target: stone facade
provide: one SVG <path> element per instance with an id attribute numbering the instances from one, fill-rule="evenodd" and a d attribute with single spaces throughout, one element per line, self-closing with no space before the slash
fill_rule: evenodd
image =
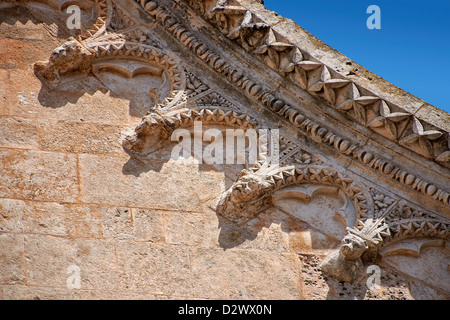
<path id="1" fill-rule="evenodd" d="M 264 8 L 258 0 L 78 0 L 81 18 L 81 29 L 68 29 L 67 22 L 71 15 L 66 10 L 72 1 L 6 1 L 0 2 L 0 299 L 450 299 L 449 205 L 450 201 L 450 115 L 395 87 L 319 41 L 297 25 Z M 202 122 L 204 129 L 279 129 L 279 165 L 267 161 L 275 149 L 259 150 L 256 164 L 212 164 L 174 160 L 171 153 L 176 143 L 171 138 L 178 128 L 195 135 L 195 122 Z M 259 130 L 259 141 L 266 139 Z"/>

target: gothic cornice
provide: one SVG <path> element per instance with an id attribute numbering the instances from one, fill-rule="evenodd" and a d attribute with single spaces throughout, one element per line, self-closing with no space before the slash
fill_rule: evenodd
<path id="1" fill-rule="evenodd" d="M 237 223 L 243 223 L 253 218 L 260 212 L 266 209 L 272 204 L 272 199 L 278 190 L 281 190 L 294 185 L 316 185 L 336 187 L 342 190 L 352 201 L 356 209 L 357 219 L 365 220 L 369 212 L 366 197 L 362 189 L 356 186 L 353 180 L 343 176 L 335 170 L 331 168 L 316 166 L 290 166 L 282 167 L 269 165 L 267 162 L 261 162 L 252 168 L 243 170 L 234 184 L 223 194 L 218 203 L 216 209 L 218 213 Z M 346 202 L 344 206 L 336 211 L 338 218 L 344 217 L 348 203 Z M 311 190 L 307 190 L 302 192 L 307 199 L 312 197 Z"/>
<path id="2" fill-rule="evenodd" d="M 417 110 L 400 104 L 375 84 L 370 86 L 360 78 L 345 75 L 332 66 L 342 65 L 344 57 L 335 53 L 323 59 L 317 57 L 318 46 L 308 40 L 296 41 L 282 26 L 284 20 L 265 9 L 257 0 L 137 0 L 127 9 L 122 2 L 110 0 L 84 0 L 94 6 L 97 17 L 92 27 L 76 39 L 72 38 L 52 53 L 48 61 L 35 64 L 35 74 L 50 84 L 60 81 L 61 76 L 73 73 L 89 74 L 105 69 L 120 70 L 129 80 L 142 64 L 154 67 L 168 86 L 166 94 L 149 111 L 138 126 L 123 138 L 123 147 L 130 155 L 143 158 L 171 143 L 171 136 L 177 128 L 193 129 L 197 120 L 203 124 L 243 129 L 258 128 L 263 123 L 235 110 L 246 110 L 252 106 L 237 108 L 221 105 L 226 99 L 199 80 L 177 54 L 186 48 L 201 68 L 230 83 L 258 107 L 263 107 L 287 122 L 292 132 L 296 130 L 328 152 L 332 150 L 333 157 L 343 159 L 359 166 L 348 175 L 317 161 L 307 153 L 301 154 L 298 144 L 281 154 L 279 165 L 269 164 L 267 147 L 258 153 L 258 162 L 254 167 L 242 170 L 231 187 L 221 195 L 215 207 L 217 213 L 237 223 L 244 223 L 275 202 L 295 194 L 303 200 L 310 200 L 317 191 L 345 197 L 344 205 L 336 210 L 336 216 L 348 229 L 339 251 L 342 259 L 355 262 L 364 255 L 370 257 L 383 250 L 383 255 L 405 249 L 399 243 L 406 239 L 419 239 L 426 246 L 429 242 L 441 244 L 450 238 L 450 224 L 439 216 L 447 218 L 449 214 L 450 194 L 446 187 L 450 157 L 449 125 L 423 119 Z M 314 112 L 291 105 L 280 90 L 274 89 L 263 79 L 268 69 L 285 83 L 287 90 L 305 92 L 321 103 Z M 258 78 L 258 70 L 241 70 L 239 61 L 234 61 L 221 51 L 224 47 L 211 45 L 222 42 L 226 45 L 237 44 L 240 56 L 252 61 L 264 70 Z M 374 173 L 384 185 L 399 184 L 408 196 L 391 198 L 369 187 L 367 182 Z M 396 153 L 409 152 L 412 166 L 404 165 L 401 160 L 392 159 L 380 150 L 391 149 L 393 144 L 400 149 Z M 144 32 L 155 29 L 177 50 L 163 49 Z M 429 199 L 430 214 L 420 211 L 411 203 Z M 60 11 L 73 2 L 61 1 L 41 1 Z M 324 262 L 324 270 L 347 268 L 347 264 L 335 265 L 332 259 Z M 205 42 L 202 28 L 206 25 L 215 30 Z M 326 118 L 344 122 L 341 128 L 328 124 Z M 351 134 L 362 132 L 368 141 L 361 142 Z M 421 163 L 432 164 L 433 168 L 414 171 Z M 357 178 L 359 167 L 369 177 Z M 442 171 L 443 182 L 432 180 Z M 211 96 L 220 103 L 207 103 Z M 325 116 L 323 105 L 332 113 Z M 424 196 L 415 200 L 416 192 Z M 187 102 L 196 101 L 195 108 Z M 441 113 L 449 120 L 448 113 Z"/>
<path id="3" fill-rule="evenodd" d="M 355 111 L 354 115 L 364 113 L 365 107 L 371 106 L 374 114 L 370 119 L 361 115 L 359 122 L 370 129 L 389 128 L 382 134 L 403 146 L 410 146 L 410 149 L 425 156 L 426 152 L 435 154 L 439 151 L 436 159 L 442 160 L 448 158 L 448 134 L 442 130 L 417 118 L 412 114 L 375 94 L 353 81 L 341 75 L 294 44 L 290 43 L 257 16 L 238 1 L 234 1 L 232 5 L 225 0 L 219 1 L 184 1 L 180 0 L 176 3 L 188 2 L 190 6 L 229 38 L 239 44 L 242 36 L 252 45 L 253 51 L 243 45 L 244 49 L 257 56 L 265 55 L 263 61 L 273 61 L 269 66 L 276 69 L 299 85 L 303 89 L 322 98 L 338 110 L 347 111 L 351 109 Z M 290 105 L 259 83 L 248 77 L 240 70 L 228 62 L 217 52 L 205 43 L 197 36 L 163 4 L 159 1 L 135 0 L 152 17 L 171 34 L 214 70 L 243 90 L 248 95 L 289 122 L 315 141 L 329 146 L 339 153 L 343 154 L 372 169 L 386 177 L 447 206 L 450 204 L 450 196 L 449 192 L 407 170 L 396 165 L 358 143 L 351 141 Z M 253 36 L 257 38 L 250 41 Z"/>
<path id="4" fill-rule="evenodd" d="M 374 254 L 381 248 L 405 239 L 428 238 L 448 240 L 450 233 L 450 226 L 449 222 L 411 208 L 398 200 L 395 201 L 384 196 L 368 194 L 350 178 L 344 176 L 332 168 L 310 165 L 273 166 L 262 160 L 252 168 L 243 170 L 233 184 L 221 197 L 216 206 L 216 211 L 223 216 L 237 223 L 244 223 L 254 218 L 272 204 L 272 199 L 277 196 L 277 192 L 289 192 L 289 186 L 309 185 L 327 187 L 335 187 L 343 191 L 352 204 L 356 211 L 356 219 L 353 225 L 349 224 L 348 217 L 351 206 L 347 200 L 343 207 L 336 210 L 337 217 L 347 225 L 347 235 L 365 244 L 366 249 L 361 252 L 367 251 L 367 255 Z M 313 188 L 308 187 L 301 191 L 303 199 L 308 200 L 312 197 Z M 388 200 L 385 204 L 383 200 Z"/>

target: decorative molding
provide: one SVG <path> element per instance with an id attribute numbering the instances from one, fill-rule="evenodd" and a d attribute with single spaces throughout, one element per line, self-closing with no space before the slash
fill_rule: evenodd
<path id="1" fill-rule="evenodd" d="M 310 200 L 315 189 L 307 186 L 311 185 L 324 187 L 328 186 L 340 188 L 352 202 L 347 201 L 342 208 L 335 211 L 339 221 L 348 222 L 348 211 L 352 205 L 356 210 L 357 215 L 355 224 L 347 226 L 347 235 L 343 238 L 339 250 L 332 252 L 324 261 L 321 266 L 323 271 L 341 281 L 351 281 L 355 280 L 362 266 L 362 260 L 373 260 L 380 249 L 406 239 L 425 239 L 450 240 L 450 223 L 414 209 L 401 202 L 371 189 L 367 195 L 360 187 L 355 186 L 354 181 L 344 177 L 334 169 L 315 166 L 289 166 L 285 167 L 271 166 L 264 162 L 260 162 L 253 168 L 242 171 L 235 182 L 220 198 L 216 206 L 217 213 L 238 224 L 242 224 L 256 217 L 258 213 L 268 208 L 283 190 L 290 195 L 289 187 L 297 185 L 307 185 L 302 191 L 302 199 Z"/>
<path id="2" fill-rule="evenodd" d="M 445 247 L 445 240 L 439 239 L 435 239 L 425 238 L 423 239 L 414 239 L 414 241 L 401 241 L 386 247 L 380 250 L 380 254 L 383 258 L 394 255 L 404 255 L 411 256 L 417 258 L 419 257 L 421 250 L 430 247 Z"/>
<path id="3" fill-rule="evenodd" d="M 40 0 L 23 0 L 19 1 L 11 0 L 5 0 L 5 2 L 14 2 L 19 3 L 26 2 L 40 2 L 51 7 L 53 9 L 61 12 L 71 5 L 77 5 L 83 8 L 89 6 L 91 3 L 94 9 L 97 14 L 95 21 L 92 25 L 89 30 L 84 30 L 76 39 L 81 42 L 87 42 L 92 41 L 101 36 L 105 33 L 108 27 L 112 17 L 113 13 L 113 9 L 112 0 L 86 0 L 85 2 L 81 2 L 69 0 L 56 1 Z"/>
<path id="4" fill-rule="evenodd" d="M 112 5 L 111 0 L 90 0 L 95 3 L 98 14 L 95 22 L 92 27 L 83 34 L 77 37 L 77 40 L 83 42 L 88 42 L 93 41 L 101 36 L 106 32 L 107 28 L 111 21 L 113 13 L 113 9 Z"/>
<path id="5" fill-rule="evenodd" d="M 165 54 L 159 49 L 145 44 L 107 37 L 101 41 L 92 44 L 88 46 L 76 40 L 71 40 L 54 50 L 47 62 L 38 62 L 34 65 L 35 73 L 43 79 L 51 84 L 59 81 L 62 75 L 77 72 L 87 74 L 92 71 L 96 63 L 113 59 L 119 59 L 138 60 L 163 69 L 166 81 L 170 81 L 170 91 L 167 97 L 164 97 L 162 104 L 167 108 L 177 104 L 183 97 L 186 84 L 186 77 L 183 69 L 175 57 Z"/>
<path id="6" fill-rule="evenodd" d="M 446 205 L 450 205 L 450 194 L 431 183 L 425 181 L 366 150 L 357 144 L 343 138 L 317 122 L 310 119 L 249 78 L 241 71 L 235 68 L 190 31 L 169 11 L 157 1 L 135 0 L 158 22 L 169 32 L 209 66 L 239 87 L 251 97 L 259 101 L 266 107 L 287 120 L 315 141 L 328 145 L 338 152 L 348 156 L 364 165 L 401 184 Z M 352 105 L 382 105 L 380 116 L 384 116 L 384 121 L 393 122 L 406 121 L 406 114 L 388 113 L 385 105 L 400 111 L 400 108 L 370 93 L 365 89 L 338 74 L 330 68 L 313 58 L 304 59 L 309 55 L 297 47 L 304 60 L 299 61 L 299 55 L 294 55 L 297 62 L 297 67 L 304 71 L 308 82 L 308 87 L 314 92 L 321 92 L 326 95 L 328 100 L 334 100 L 342 105 L 342 100 Z M 204 15 L 208 21 L 213 21 L 207 17 L 215 16 L 215 11 L 227 15 L 227 21 L 231 22 L 224 30 L 242 30 L 239 26 L 232 28 L 236 23 L 236 18 L 243 17 L 248 10 L 239 5 L 233 6 L 226 6 L 224 1 L 219 1 L 217 5 L 215 0 L 203 1 L 188 1 L 200 12 L 210 12 Z M 280 42 L 281 38 L 277 38 L 275 42 L 269 42 L 273 49 L 290 47 L 284 42 Z M 346 89 L 348 97 L 342 97 L 342 89 Z M 369 123 L 376 126 L 379 120 L 374 123 L 372 118 Z M 436 137 L 426 135 L 422 139 L 428 139 Z M 260 29 L 265 29 L 262 25 L 258 25 Z M 336 94 L 335 89 L 341 90 Z M 217 22 L 214 18 L 213 25 Z M 397 135 L 400 130 L 396 129 Z M 407 134 L 405 129 L 403 135 Z"/>
<path id="7" fill-rule="evenodd" d="M 450 222 L 432 216 L 413 209 L 397 200 L 390 204 L 387 208 L 378 214 L 378 216 L 364 221 L 358 220 L 356 226 L 347 229 L 349 233 L 363 240 L 367 248 L 365 252 L 366 259 L 374 258 L 380 249 L 398 241 L 413 238 L 430 238 L 448 240 L 450 239 Z"/>
<path id="8" fill-rule="evenodd" d="M 227 6 L 224 0 L 218 4 L 214 1 L 206 1 L 203 7 L 210 21 L 214 17 L 225 17 L 228 24 L 226 34 L 233 39 L 251 37 L 247 44 L 254 46 L 257 53 L 278 56 L 276 61 L 282 65 L 285 73 L 296 72 L 306 76 L 304 80 L 305 88 L 313 92 L 322 92 L 328 101 L 335 103 L 341 109 L 363 115 L 362 109 L 369 105 L 378 111 L 378 116 L 362 119 L 367 125 L 375 130 L 383 129 L 387 136 L 399 138 L 400 144 L 412 148 L 426 156 L 430 156 L 436 153 L 436 141 L 448 137 L 441 132 L 424 126 L 421 120 L 400 111 L 401 109 L 373 95 L 347 79 L 336 77 L 335 71 L 315 60 L 307 58 L 308 54 L 300 49 L 289 44 L 284 38 L 255 17 L 250 11 L 242 9 L 240 5 Z M 143 0 L 138 3 L 168 31 L 212 68 L 220 73 L 254 99 L 289 122 L 313 140 L 326 145 L 391 179 L 446 205 L 450 204 L 450 193 L 396 166 L 353 142 L 343 138 L 316 121 L 309 118 L 248 77 L 223 59 L 185 27 L 179 20 L 156 1 Z M 183 68 L 171 57 L 167 57 L 158 49 L 149 45 L 121 39 L 121 35 L 109 34 L 99 27 L 96 32 L 81 42 L 73 39 L 54 51 L 48 62 L 35 64 L 36 74 L 49 82 L 57 81 L 61 75 L 72 72 L 90 73 L 94 60 L 111 57 L 123 57 L 161 64 L 166 70 L 171 82 L 170 95 L 156 108 L 165 111 L 180 107 L 186 99 L 186 79 Z M 103 3 L 101 12 L 113 15 L 111 0 L 95 2 L 99 5 Z M 444 150 L 441 145 L 436 160 L 445 162 L 450 151 Z M 245 21 L 239 19 L 245 11 Z M 107 26 L 111 19 L 102 20 Z M 217 93 L 208 92 L 209 97 Z"/>
<path id="9" fill-rule="evenodd" d="M 264 21 L 256 14 L 236 0 L 181 0 L 189 5 L 209 22 L 216 27 L 227 37 L 243 47 L 246 51 L 262 60 L 271 68 L 291 80 L 301 88 L 324 99 L 330 106 L 355 120 L 360 124 L 374 131 L 427 158 L 443 163 L 446 158 L 441 156 L 438 161 L 436 149 L 441 149 L 443 144 L 448 149 L 443 152 L 449 151 L 446 136 L 436 147 L 430 142 L 435 141 L 443 136 L 443 132 L 433 125 L 417 118 L 400 107 L 378 96 L 337 72 L 317 59 L 313 58 L 307 51 L 294 45 L 272 27 L 271 23 Z M 153 1 L 147 2 L 146 6 L 151 8 L 159 6 Z M 368 109 L 376 116 L 368 122 Z M 412 128 L 404 129 L 410 121 L 414 122 Z M 430 130 L 423 130 L 425 125 Z M 391 113 L 391 109 L 399 110 Z M 417 139 L 419 143 L 412 145 Z"/>
<path id="10" fill-rule="evenodd" d="M 340 74 L 288 40 L 250 10 L 241 5 L 240 0 L 177 0 L 175 5 L 169 9 L 164 7 L 163 1 L 135 0 L 153 19 L 203 62 L 237 87 L 245 94 L 292 125 L 309 139 L 330 148 L 339 155 L 343 155 L 400 185 L 420 193 L 446 206 L 450 205 L 450 193 L 387 160 L 364 145 L 343 137 L 332 129 L 288 104 L 275 93 L 229 62 L 219 53 L 206 44 L 170 10 L 183 7 L 182 2 L 186 2 L 228 38 L 300 88 L 325 101 L 331 107 L 363 126 L 412 151 L 443 166 L 450 162 L 450 135 Z M 216 207 L 217 213 L 239 224 L 253 218 L 272 203 L 282 192 L 293 186 L 305 186 L 303 193 L 304 199 L 309 199 L 316 190 L 341 190 L 349 200 L 335 214 L 341 220 L 346 222 L 346 211 L 356 209 L 356 223 L 348 227 L 340 248 L 323 263 L 323 269 L 339 278 L 350 281 L 355 278 L 356 272 L 364 259 L 371 259 L 385 247 L 410 238 L 431 238 L 435 241 L 449 240 L 450 224 L 430 214 L 415 210 L 402 200 L 384 194 L 376 190 L 366 192 L 351 179 L 317 161 L 315 156 L 301 149 L 300 145 L 281 136 L 280 166 L 268 166 L 264 152 L 259 155 L 260 162 L 252 168 L 243 170 L 235 182 L 220 198 Z M 53 52 L 48 61 L 35 64 L 35 73 L 50 84 L 59 81 L 62 76 L 72 73 L 88 74 L 101 64 L 111 62 L 115 59 L 138 60 L 163 69 L 165 80 L 170 81 L 170 91 L 161 103 L 155 105 L 138 126 L 123 141 L 123 149 L 133 156 L 144 157 L 168 142 L 174 129 L 192 127 L 195 121 L 244 129 L 257 128 L 260 124 L 245 114 L 236 112 L 239 108 L 183 67 L 174 54 L 149 44 L 148 38 L 127 13 L 109 0 L 94 0 L 99 15 L 92 29 L 76 39 L 71 39 Z"/>

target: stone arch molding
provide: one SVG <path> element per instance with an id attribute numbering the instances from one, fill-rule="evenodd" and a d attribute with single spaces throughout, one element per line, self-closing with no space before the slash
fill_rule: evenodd
<path id="1" fill-rule="evenodd" d="M 259 124 L 247 115 L 238 113 L 232 110 L 223 110 L 217 107 L 205 107 L 198 109 L 193 109 L 181 108 L 165 113 L 160 110 L 156 110 L 146 115 L 138 126 L 124 138 L 123 143 L 124 150 L 136 157 L 145 156 L 160 149 L 164 145 L 171 141 L 171 135 L 176 129 L 185 128 L 192 128 L 195 121 L 199 121 L 206 125 L 218 125 L 243 129 L 257 128 Z"/>
<path id="2" fill-rule="evenodd" d="M 45 5 L 59 12 L 64 12 L 69 6 L 74 5 L 78 6 L 82 10 L 91 10 L 94 15 L 95 13 L 95 21 L 89 28 L 82 30 L 78 36 L 76 37 L 78 41 L 83 42 L 95 41 L 95 39 L 105 34 L 107 28 L 111 21 L 113 14 L 113 5 L 111 0 L 24 0 L 19 2 L 30 3 L 37 2 Z M 13 0 L 5 0 L 5 2 L 17 2 Z"/>
<path id="3" fill-rule="evenodd" d="M 167 93 L 161 97 L 159 92 L 157 100 L 167 107 L 174 105 L 180 101 L 183 97 L 186 81 L 184 70 L 173 55 L 163 53 L 161 50 L 152 46 L 136 42 L 119 39 L 120 40 L 106 40 L 88 45 L 73 38 L 61 46 L 54 50 L 47 62 L 39 62 L 35 64 L 35 73 L 41 78 L 51 84 L 59 82 L 62 76 L 73 73 L 87 74 L 91 72 L 98 72 L 99 70 L 106 69 L 120 74 L 126 78 L 131 78 L 139 74 L 145 74 L 158 75 L 163 78 L 163 84 L 167 84 L 168 88 Z M 164 88 L 157 88 L 161 90 Z"/>
<path id="4" fill-rule="evenodd" d="M 178 0 L 176 7 L 166 3 L 166 1 L 134 0 L 149 17 L 211 68 L 267 109 L 282 117 L 301 132 L 317 142 L 332 147 L 335 151 L 352 159 L 383 177 L 393 181 L 447 207 L 450 203 L 450 194 L 446 188 L 436 184 L 395 162 L 357 142 L 347 138 L 325 124 L 310 117 L 299 108 L 292 105 L 259 81 L 244 73 L 201 37 L 174 12 L 182 9 L 183 14 L 194 15 L 196 20 L 200 16 L 227 38 L 240 46 L 257 60 L 261 60 L 281 75 L 291 84 L 319 98 L 334 109 L 351 119 L 348 123 L 355 131 L 359 125 L 367 129 L 363 135 L 372 137 L 374 132 L 397 144 L 399 148 L 406 148 L 416 153 L 415 165 L 424 166 L 421 158 L 434 161 L 445 168 L 448 164 L 448 135 L 433 124 L 420 119 L 394 102 L 341 74 L 315 57 L 310 50 L 299 46 L 284 33 L 275 28 L 280 20 L 270 15 L 257 2 L 250 4 L 240 0 Z"/>
<path id="5" fill-rule="evenodd" d="M 288 39 L 273 27 L 277 23 L 267 22 L 258 15 L 245 7 L 237 0 L 178 0 L 176 6 L 167 6 L 165 1 L 135 0 L 139 5 L 161 26 L 209 67 L 238 88 L 261 106 L 271 111 L 316 143 L 329 147 L 339 155 L 343 155 L 400 185 L 446 206 L 450 203 L 450 194 L 428 180 L 386 160 L 375 151 L 352 141 L 309 115 L 268 89 L 266 85 L 252 80 L 205 43 L 171 11 L 181 9 L 185 3 L 200 14 L 223 34 L 291 82 L 312 95 L 323 99 L 335 110 L 366 128 L 417 154 L 418 162 L 423 157 L 436 162 L 436 166 L 449 163 L 449 135 L 433 124 L 429 123 L 337 72 Z M 398 198 L 377 213 L 373 211 L 376 201 L 366 190 L 334 169 L 324 166 L 309 165 L 271 166 L 262 161 L 254 167 L 243 170 L 233 185 L 219 199 L 216 207 L 217 213 L 239 224 L 255 216 L 264 208 L 285 197 L 296 197 L 307 201 L 318 192 L 337 194 L 343 198 L 343 206 L 336 211 L 336 218 L 347 227 L 347 232 L 338 251 L 326 259 L 322 266 L 324 271 L 344 281 L 353 281 L 362 259 L 372 259 L 379 253 L 383 255 L 402 252 L 384 249 L 408 239 L 430 238 L 448 242 L 450 226 L 448 222 L 433 215 L 416 211 Z M 124 150 L 135 156 L 144 156 L 159 148 L 176 128 L 191 127 L 194 121 L 244 128 L 257 128 L 260 124 L 246 115 L 212 106 L 188 110 L 185 104 L 186 74 L 177 57 L 146 42 L 125 39 L 124 35 L 107 32 L 114 10 L 111 0 L 92 0 L 98 11 L 97 21 L 86 33 L 68 41 L 52 53 L 48 61 L 35 63 L 35 74 L 52 86 L 66 76 L 75 73 L 85 74 L 107 70 L 119 73 L 126 79 L 143 73 L 160 75 L 169 88 L 166 94 L 161 95 L 159 102 L 134 130 L 129 133 L 123 141 Z M 69 1 L 42 1 L 55 4 L 54 9 L 61 10 Z M 259 160 L 264 160 L 265 155 L 261 154 Z"/>

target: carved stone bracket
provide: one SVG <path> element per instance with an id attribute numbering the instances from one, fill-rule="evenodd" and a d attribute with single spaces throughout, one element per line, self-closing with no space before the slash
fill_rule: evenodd
<path id="1" fill-rule="evenodd" d="M 340 249 L 332 253 L 325 259 L 321 265 L 323 271 L 341 281 L 353 282 L 358 276 L 362 267 L 362 260 L 373 260 L 381 249 L 382 256 L 398 253 L 400 249 L 404 247 L 401 243 L 405 240 L 410 239 L 422 239 L 422 241 L 441 244 L 446 241 L 450 240 L 450 224 L 447 222 L 416 211 L 411 214 L 411 209 L 402 205 L 399 205 L 399 201 L 394 201 L 377 219 L 369 218 L 364 221 L 358 220 L 356 225 L 348 229 L 348 235 L 343 239 Z M 411 215 L 407 218 L 400 218 L 403 210 L 409 211 Z M 400 248 L 396 251 L 396 247 Z"/>
<path id="2" fill-rule="evenodd" d="M 37 62 L 34 66 L 36 74 L 51 85 L 59 82 L 61 76 L 72 73 L 80 73 L 84 74 L 104 68 L 109 68 L 118 71 L 126 77 L 131 78 L 134 74 L 156 68 L 162 70 L 161 76 L 164 78 L 164 83 L 169 82 L 169 91 L 163 98 L 161 104 L 168 108 L 178 103 L 183 97 L 186 84 L 186 78 L 184 70 L 174 56 L 163 53 L 160 49 L 147 45 L 136 42 L 127 41 L 122 39 L 114 40 L 110 37 L 106 37 L 98 42 L 92 43 L 87 47 L 84 43 L 74 39 L 70 40 L 61 46 L 54 50 L 47 62 Z M 127 70 L 113 61 L 118 59 L 124 61 L 140 61 L 147 65 L 140 68 L 135 68 L 132 70 Z"/>
<path id="3" fill-rule="evenodd" d="M 410 238 L 430 238 L 448 240 L 450 233 L 450 224 L 443 220 L 413 210 L 397 200 L 390 201 L 386 196 L 386 200 L 390 205 L 386 206 L 378 194 L 370 199 L 361 189 L 355 186 L 353 180 L 344 177 L 335 170 L 329 168 L 313 166 L 289 166 L 285 167 L 271 166 L 263 162 L 253 168 L 243 170 L 235 182 L 220 198 L 216 207 L 216 212 L 238 224 L 242 224 L 253 218 L 260 212 L 269 207 L 284 192 L 290 192 L 290 187 L 298 185 L 308 185 L 329 186 L 339 188 L 348 196 L 352 203 L 346 202 L 344 206 L 336 211 L 336 216 L 348 222 L 346 211 L 350 210 L 353 205 L 356 210 L 357 218 L 354 224 L 347 227 L 347 234 L 342 240 L 340 248 L 329 255 L 321 265 L 323 271 L 341 281 L 354 281 L 360 273 L 364 260 L 373 260 L 380 249 L 398 241 Z M 303 199 L 310 200 L 315 188 L 304 188 L 302 195 Z M 376 202 L 384 210 L 375 212 L 374 208 L 369 206 L 369 201 L 374 207 Z M 409 212 L 406 219 L 404 212 Z"/>
<path id="4" fill-rule="evenodd" d="M 261 59 L 270 67 L 289 79 L 301 88 L 322 98 L 334 108 L 372 130 L 427 158 L 443 163 L 446 158 L 439 155 L 450 150 L 441 151 L 443 147 L 447 148 L 447 138 L 443 134 L 442 130 L 417 118 L 397 105 L 382 98 L 343 75 L 342 75 L 312 56 L 306 49 L 298 47 L 288 40 L 275 26 L 279 20 L 270 21 L 266 16 L 265 20 L 237 0 L 182 0 L 204 17 L 209 22 L 216 27 L 228 38 L 235 41 L 251 54 Z M 158 6 L 155 1 L 140 1 L 153 8 Z M 441 143 L 435 143 L 438 139 Z"/>

